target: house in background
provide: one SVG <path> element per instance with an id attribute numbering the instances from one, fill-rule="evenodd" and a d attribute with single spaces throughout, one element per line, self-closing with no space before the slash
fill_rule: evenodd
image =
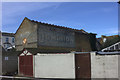
<path id="1" fill-rule="evenodd" d="M 2 32 L 2 44 L 1 44 L 5 50 L 6 50 L 10 49 L 15 48 L 15 42 L 14 33 L 10 33 Z"/>
<path id="2" fill-rule="evenodd" d="M 119 42 L 120 40 L 120 36 L 118 35 L 106 36 L 102 35 L 99 39 L 98 37 L 97 40 L 101 45 L 101 50 L 105 48 L 109 47 Z"/>
<path id="3" fill-rule="evenodd" d="M 120 42 L 118 42 L 114 44 L 103 49 L 100 51 L 120 51 Z"/>
<path id="4" fill-rule="evenodd" d="M 109 36 L 102 35 L 100 39 L 99 37 L 98 39 L 101 44 L 104 44 L 107 40 L 116 39 L 114 38 L 119 38 L 119 35 L 115 35 Z"/>
<path id="5" fill-rule="evenodd" d="M 23 21 L 19 27 L 15 34 L 15 43 L 16 49 L 17 51 L 21 51 L 25 48 L 38 48 L 38 50 L 42 50 L 38 52 L 66 52 L 75 51 L 79 51 L 83 52 L 92 51 L 96 50 L 96 34 L 90 33 L 88 33 L 82 30 L 79 30 L 66 27 L 56 25 L 45 23 L 39 22 L 32 20 L 29 19 L 25 17 Z"/>

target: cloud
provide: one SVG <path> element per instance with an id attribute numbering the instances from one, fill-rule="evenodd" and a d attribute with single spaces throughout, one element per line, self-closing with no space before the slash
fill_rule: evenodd
<path id="1" fill-rule="evenodd" d="M 51 8 L 56 9 L 58 8 L 56 7 L 59 7 L 61 3 L 54 3 L 50 2 L 52 3 L 37 2 L 3 2 L 2 7 L 2 21 L 3 25 L 2 26 L 4 31 L 4 27 L 5 27 L 9 28 L 10 26 L 13 27 L 18 27 L 19 25 L 17 24 L 20 24 L 24 17 L 27 16 L 32 13 L 35 14 L 35 12 L 41 12 L 40 15 L 44 15 L 44 9 L 49 8 L 53 7 Z M 48 12 L 47 14 L 49 14 Z"/>
<path id="2" fill-rule="evenodd" d="M 22 14 L 20 15 L 31 12 L 38 10 L 41 10 L 49 7 L 53 7 L 57 8 L 57 5 L 58 7 L 60 3 L 3 3 L 3 7 L 2 5 L 3 9 L 2 8 L 3 15 L 8 16 L 12 16 L 13 14 L 13 17 L 15 13 L 15 15 L 19 15 Z"/>

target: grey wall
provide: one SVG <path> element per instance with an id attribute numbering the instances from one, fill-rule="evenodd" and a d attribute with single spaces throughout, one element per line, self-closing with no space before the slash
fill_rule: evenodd
<path id="1" fill-rule="evenodd" d="M 14 72 L 13 73 L 17 71 L 18 67 L 18 55 L 17 57 L 18 52 L 14 52 L 10 51 L 11 52 L 3 52 L 2 59 L 2 72 L 3 74 L 8 73 Z"/>
<path id="2" fill-rule="evenodd" d="M 32 22 L 29 20 L 25 18 L 20 26 L 20 27 L 15 35 L 15 43 L 17 51 L 24 50 L 22 49 L 27 47 L 28 48 L 36 48 L 37 46 L 37 24 Z M 27 39 L 27 43 L 25 44 L 23 44 L 23 39 L 26 38 Z"/>
<path id="3" fill-rule="evenodd" d="M 95 46 L 91 46 L 89 39 L 89 35 L 79 33 L 75 33 L 75 41 L 76 51 L 82 52 L 86 52 L 91 51 L 93 50 L 90 48 Z"/>
<path id="4" fill-rule="evenodd" d="M 75 47 L 75 38 L 74 37 L 75 33 L 72 31 L 66 29 L 58 28 L 52 26 L 42 25 L 44 24 L 39 24 L 38 27 L 38 37 L 39 41 L 38 39 L 38 45 L 41 46 L 49 46 L 64 47 Z"/>

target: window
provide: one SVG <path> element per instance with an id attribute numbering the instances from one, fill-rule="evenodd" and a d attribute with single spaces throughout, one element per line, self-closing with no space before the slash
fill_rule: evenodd
<path id="1" fill-rule="evenodd" d="M 118 43 L 116 46 L 115 44 L 115 49 L 118 50 L 119 48 Z"/>
<path id="2" fill-rule="evenodd" d="M 111 49 L 109 50 L 114 50 L 114 46 L 113 46 L 109 48 Z"/>
<path id="3" fill-rule="evenodd" d="M 8 57 L 5 57 L 5 60 L 8 60 Z"/>
<path id="4" fill-rule="evenodd" d="M 9 41 L 9 38 L 6 38 L 6 43 L 10 42 Z"/>
<path id="5" fill-rule="evenodd" d="M 12 43 L 14 43 L 14 38 L 12 38 Z"/>
<path id="6" fill-rule="evenodd" d="M 8 49 L 10 47 L 8 43 L 7 46 Z"/>

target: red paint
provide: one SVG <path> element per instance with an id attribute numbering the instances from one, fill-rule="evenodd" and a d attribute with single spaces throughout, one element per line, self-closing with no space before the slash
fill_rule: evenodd
<path id="1" fill-rule="evenodd" d="M 19 68 L 20 74 L 25 76 L 32 77 L 33 77 L 33 56 L 32 55 L 28 55 L 26 56 L 19 56 Z"/>

